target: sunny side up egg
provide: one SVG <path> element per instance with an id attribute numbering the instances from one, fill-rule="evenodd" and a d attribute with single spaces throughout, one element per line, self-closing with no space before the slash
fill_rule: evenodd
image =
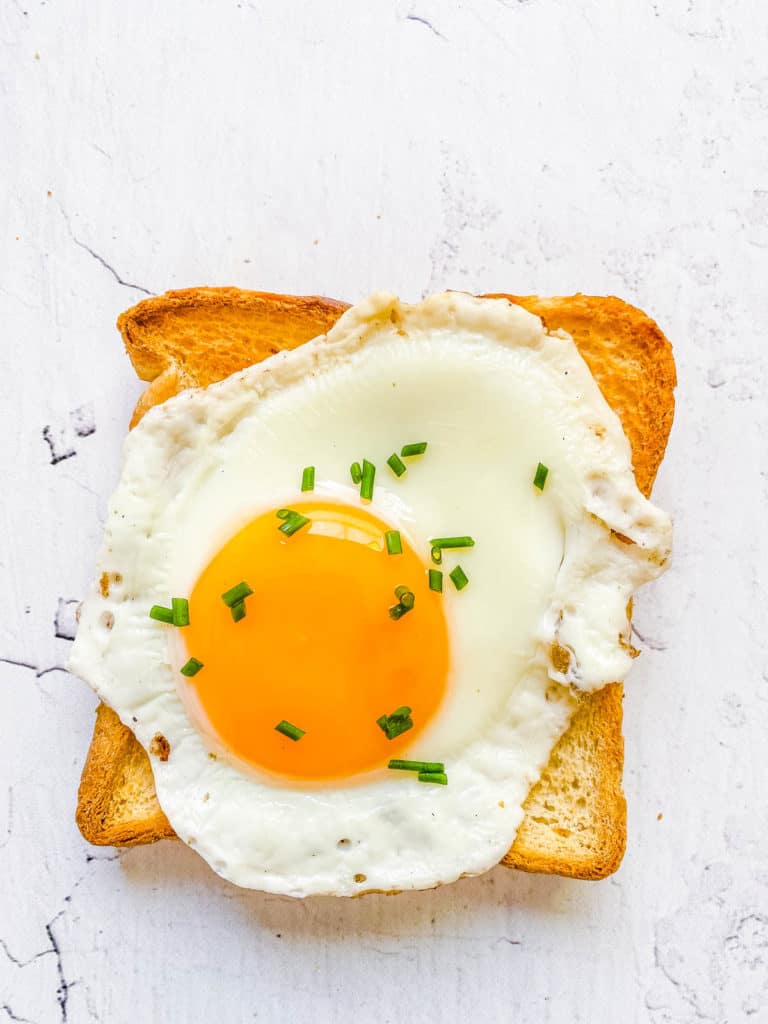
<path id="1" fill-rule="evenodd" d="M 70 664 L 135 732 L 152 757 L 158 798 L 177 834 L 235 884 L 292 895 L 423 888 L 491 868 L 510 847 L 523 816 L 522 803 L 571 717 L 575 690 L 589 691 L 623 678 L 629 666 L 627 604 L 636 586 L 658 574 L 669 557 L 670 523 L 636 488 L 628 442 L 571 339 L 511 303 L 446 292 L 411 306 L 379 293 L 347 311 L 329 334 L 202 389 L 185 392 L 149 412 L 128 437 L 97 570 L 120 580 L 105 598 L 96 586 L 84 604 Z"/>

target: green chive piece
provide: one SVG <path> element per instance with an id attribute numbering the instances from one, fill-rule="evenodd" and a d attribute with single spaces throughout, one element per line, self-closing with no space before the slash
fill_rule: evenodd
<path id="1" fill-rule="evenodd" d="M 410 716 L 411 708 L 405 706 L 401 706 L 389 715 L 382 715 L 377 720 L 377 724 L 385 734 L 388 740 L 391 740 L 413 728 L 413 722 Z"/>
<path id="2" fill-rule="evenodd" d="M 450 573 L 449 575 L 457 591 L 461 590 L 468 584 L 469 579 L 461 567 L 462 566 L 456 566 Z"/>
<path id="3" fill-rule="evenodd" d="M 411 443 L 403 446 L 400 453 L 402 457 L 410 457 L 424 454 L 427 448 L 427 442 L 419 442 L 417 443 Z"/>
<path id="4" fill-rule="evenodd" d="M 433 538 L 429 542 L 433 548 L 444 549 L 457 549 L 473 547 L 475 543 L 474 539 L 468 535 L 462 536 Z"/>
<path id="5" fill-rule="evenodd" d="M 391 719 L 386 721 L 386 724 L 382 724 L 381 720 L 377 721 L 385 733 L 388 740 L 392 740 L 403 734 L 413 728 L 413 721 L 409 719 L 401 722 L 392 722 Z"/>
<path id="6" fill-rule="evenodd" d="M 169 624 L 173 624 L 174 618 L 173 609 L 158 605 L 154 605 L 150 608 L 149 617 L 158 621 Z"/>
<path id="7" fill-rule="evenodd" d="M 396 530 L 390 530 L 385 533 L 385 538 L 387 553 L 390 555 L 402 554 L 402 545 L 400 533 Z"/>
<path id="8" fill-rule="evenodd" d="M 443 573 L 439 570 L 429 569 L 428 573 L 429 583 L 429 589 L 436 592 L 442 592 L 443 588 Z"/>
<path id="9" fill-rule="evenodd" d="M 445 767 L 442 762 L 431 762 L 411 760 L 395 759 L 391 759 L 388 763 L 388 768 L 394 770 L 400 770 L 417 772 L 422 773 L 444 773 Z"/>
<path id="10" fill-rule="evenodd" d="M 400 603 L 389 607 L 389 615 L 393 620 L 397 621 L 410 610 Z"/>
<path id="11" fill-rule="evenodd" d="M 236 604 L 244 601 L 244 599 L 254 593 L 246 581 L 242 581 L 221 595 L 223 602 L 230 608 Z"/>
<path id="12" fill-rule="evenodd" d="M 362 466 L 361 482 L 360 497 L 365 500 L 371 500 L 373 495 L 375 474 L 376 470 L 375 465 L 364 458 Z"/>
<path id="13" fill-rule="evenodd" d="M 288 519 L 290 517 L 295 514 L 292 510 L 285 508 L 280 508 L 276 513 L 277 517 L 282 520 Z"/>
<path id="14" fill-rule="evenodd" d="M 437 772 L 423 771 L 418 773 L 418 781 L 432 784 L 447 785 L 448 780 L 447 775 L 443 772 Z"/>
<path id="15" fill-rule="evenodd" d="M 243 619 L 246 615 L 246 606 L 244 600 L 241 600 L 231 605 L 230 610 L 233 621 L 237 623 Z"/>
<path id="16" fill-rule="evenodd" d="M 393 453 L 387 460 L 387 464 L 398 479 L 406 472 L 407 467 L 396 453 Z"/>
<path id="17" fill-rule="evenodd" d="M 406 610 L 410 610 L 413 608 L 415 601 L 415 596 L 411 590 L 405 585 L 400 585 L 395 588 L 395 595 Z"/>
<path id="18" fill-rule="evenodd" d="M 536 471 L 533 484 L 539 490 L 543 491 L 549 472 L 549 468 L 539 461 Z"/>
<path id="19" fill-rule="evenodd" d="M 305 735 L 305 731 L 283 719 L 282 721 L 275 726 L 275 730 L 279 732 L 294 741 L 298 741 Z"/>
<path id="20" fill-rule="evenodd" d="M 434 564 L 440 565 L 442 562 L 442 552 L 441 548 L 433 546 L 431 549 L 431 558 Z"/>
<path id="21" fill-rule="evenodd" d="M 359 462 L 353 462 L 350 467 L 350 473 L 353 483 L 356 485 L 360 484 L 362 477 L 362 471 Z"/>
<path id="22" fill-rule="evenodd" d="M 203 663 L 191 656 L 189 659 L 180 670 L 182 675 L 189 678 L 193 677 L 204 667 Z"/>
<path id="23" fill-rule="evenodd" d="M 401 706 L 391 713 L 390 718 L 396 720 L 405 720 L 410 716 L 412 708 L 406 706 Z"/>
<path id="24" fill-rule="evenodd" d="M 302 515 L 292 510 L 288 510 L 290 514 L 278 528 L 280 532 L 289 537 L 293 536 L 296 532 L 312 522 L 309 518 Z"/>
<path id="25" fill-rule="evenodd" d="M 315 479 L 315 466 L 309 466 L 304 468 L 302 475 L 302 479 L 301 488 L 302 492 L 312 491 L 314 489 Z"/>
<path id="26" fill-rule="evenodd" d="M 188 600 L 184 598 L 172 598 L 172 606 L 173 624 L 177 627 L 184 627 L 189 625 L 190 621 Z"/>

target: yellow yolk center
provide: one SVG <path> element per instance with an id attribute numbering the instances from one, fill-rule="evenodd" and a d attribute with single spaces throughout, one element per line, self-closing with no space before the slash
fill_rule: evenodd
<path id="1" fill-rule="evenodd" d="M 384 536 L 389 527 L 364 509 L 319 502 L 303 502 L 292 507 L 312 522 L 289 537 L 280 532 L 275 510 L 252 521 L 229 540 L 200 575 L 189 598 L 190 625 L 181 631 L 188 653 L 205 665 L 194 678 L 182 680 L 218 738 L 235 756 L 272 773 L 304 779 L 340 778 L 385 765 L 415 738 L 438 708 L 444 693 L 449 663 L 448 635 L 441 595 L 428 589 L 427 567 L 401 536 L 402 554 L 388 555 Z M 390 741 L 376 722 L 403 705 L 411 708 L 413 728 Z M 236 623 L 220 595 L 244 580 L 255 592 L 245 600 L 246 616 Z M 413 610 L 394 621 L 388 608 L 399 603 L 393 590 L 403 584 L 416 596 Z M 296 742 L 274 729 L 284 719 L 306 733 Z"/>

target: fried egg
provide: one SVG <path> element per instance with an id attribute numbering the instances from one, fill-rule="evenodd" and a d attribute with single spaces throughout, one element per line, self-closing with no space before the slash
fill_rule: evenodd
<path id="1" fill-rule="evenodd" d="M 423 888 L 489 869 L 509 850 L 523 816 L 522 805 L 574 711 L 575 695 L 623 678 L 630 664 L 627 606 L 635 587 L 661 573 L 670 555 L 670 522 L 636 488 L 628 440 L 569 336 L 547 332 L 538 318 L 508 302 L 445 292 L 412 306 L 381 292 L 348 310 L 328 334 L 207 387 L 182 393 L 150 411 L 128 436 L 96 573 L 117 580 L 105 597 L 96 585 L 83 606 L 70 664 L 133 730 L 151 757 L 159 801 L 173 827 L 220 875 L 239 885 L 295 896 Z"/>

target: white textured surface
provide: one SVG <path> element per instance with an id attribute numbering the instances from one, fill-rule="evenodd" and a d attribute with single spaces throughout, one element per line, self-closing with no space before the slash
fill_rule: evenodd
<path id="1" fill-rule="evenodd" d="M 765 794 L 768 664 L 767 438 L 768 204 L 768 12 L 750 0 L 466 2 L 218 3 L 125 4 L 0 0 L 0 275 L 2 466 L 0 689 L 0 1021 L 342 1021 L 672 1022 L 765 1020 L 768 1016 L 768 808 Z M 446 286 L 477 290 L 618 293 L 654 314 L 675 343 L 680 377 L 676 426 L 655 498 L 676 515 L 676 563 L 638 602 L 636 622 L 645 649 L 629 683 L 626 710 L 629 852 L 617 876 L 598 885 L 519 875 L 500 869 L 431 893 L 339 903 L 329 898 L 299 903 L 237 891 L 216 880 L 192 852 L 173 843 L 121 853 L 88 848 L 71 821 L 77 782 L 92 723 L 93 697 L 58 668 L 67 652 L 73 605 L 87 584 L 129 410 L 140 390 L 111 325 L 118 311 L 148 293 L 198 282 L 357 298 L 379 286 L 411 297 Z M 53 466 L 44 428 L 56 453 L 77 453 Z"/>

